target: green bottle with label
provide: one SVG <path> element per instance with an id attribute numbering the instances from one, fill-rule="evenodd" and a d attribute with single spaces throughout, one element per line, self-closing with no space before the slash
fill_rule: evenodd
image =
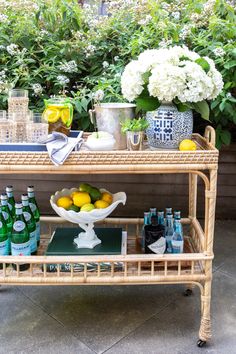
<path id="1" fill-rule="evenodd" d="M 0 207 L 0 256 L 10 255 L 9 254 L 9 242 L 8 231 L 6 223 L 2 213 L 1 206 Z M 3 265 L 1 262 L 0 264 L 0 269 L 4 268 L 3 267 Z"/>
<path id="2" fill-rule="evenodd" d="M 31 256 L 30 239 L 29 232 L 27 226 L 23 213 L 23 207 L 22 203 L 16 203 L 15 206 L 15 216 L 11 238 L 11 252 L 12 256 Z M 29 264 L 20 264 L 19 268 L 21 272 L 22 271 L 27 270 L 30 266 Z M 13 268 L 16 269 L 16 264 L 12 264 Z"/>
<path id="3" fill-rule="evenodd" d="M 35 186 L 28 186 L 27 191 L 29 199 L 29 205 L 34 216 L 34 217 L 36 224 L 37 245 L 39 246 L 40 242 L 40 214 L 38 206 L 35 198 L 34 187 Z"/>
<path id="4" fill-rule="evenodd" d="M 2 213 L 6 223 L 8 231 L 8 237 L 10 240 L 13 224 L 13 218 L 12 218 L 10 210 L 8 204 L 8 198 L 6 193 L 2 193 L 0 198 L 1 200 Z M 9 252 L 10 250 L 10 242 L 9 244 Z"/>
<path id="5" fill-rule="evenodd" d="M 15 214 L 15 201 L 13 193 L 13 186 L 9 185 L 6 188 L 6 192 L 8 199 L 8 206 L 10 210 L 12 218 L 14 218 Z"/>
<path id="6" fill-rule="evenodd" d="M 36 227 L 36 223 L 32 212 L 29 205 L 29 199 L 27 194 L 23 194 L 21 197 L 23 208 L 23 213 L 25 220 L 27 224 L 28 229 L 30 236 L 30 240 L 31 254 L 34 255 L 36 254 L 37 250 L 37 242 Z"/>

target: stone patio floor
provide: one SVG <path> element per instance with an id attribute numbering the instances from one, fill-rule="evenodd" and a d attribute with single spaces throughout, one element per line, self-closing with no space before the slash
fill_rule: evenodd
<path id="1" fill-rule="evenodd" d="M 106 286 L 30 287 L 1 286 L 0 291 L 0 353 L 7 354 L 33 353 L 58 354 L 92 354 L 96 353 L 117 354 L 157 354 L 228 353 L 232 354 L 236 353 L 236 221 L 220 221 L 216 223 L 214 272 L 212 306 L 212 325 L 213 335 L 212 339 L 203 349 L 196 346 L 200 320 L 200 301 L 199 290 L 195 288 L 193 296 L 186 297 L 182 295 L 184 289 L 183 285 L 117 286 Z"/>

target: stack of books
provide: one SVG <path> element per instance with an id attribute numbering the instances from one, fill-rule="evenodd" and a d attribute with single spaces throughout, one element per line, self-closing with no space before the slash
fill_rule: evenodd
<path id="1" fill-rule="evenodd" d="M 78 263 L 73 263 L 73 272 L 82 272 L 84 269 L 84 263 L 79 263 L 79 256 L 91 255 L 125 255 L 127 252 L 127 232 L 122 230 L 122 228 L 95 228 L 95 233 L 102 242 L 92 249 L 84 248 L 78 249 L 74 241 L 78 234 L 84 230 L 77 228 L 57 228 L 53 234 L 45 254 L 49 256 L 64 256 L 69 255 L 78 256 Z M 71 263 L 65 263 L 61 264 L 47 264 L 47 272 L 56 272 L 59 266 L 61 272 L 71 272 Z M 108 262 L 100 262 L 100 271 L 103 272 L 111 270 L 111 264 Z M 91 263 L 87 263 L 87 271 L 91 272 L 96 271 L 99 263 L 93 262 Z M 116 262 L 114 265 L 114 271 L 123 270 L 123 262 Z"/>

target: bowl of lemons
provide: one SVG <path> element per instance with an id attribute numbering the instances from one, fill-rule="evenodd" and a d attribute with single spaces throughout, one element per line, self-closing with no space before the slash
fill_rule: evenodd
<path id="1" fill-rule="evenodd" d="M 70 222 L 78 224 L 85 232 L 80 232 L 74 241 L 78 248 L 92 248 L 101 243 L 101 241 L 94 232 L 94 223 L 104 219 L 114 211 L 119 204 L 125 205 L 127 197 L 125 193 L 121 192 L 113 194 L 103 188 L 99 189 L 83 182 L 78 188 L 64 189 L 55 193 L 50 199 L 51 206 L 58 215 Z"/>

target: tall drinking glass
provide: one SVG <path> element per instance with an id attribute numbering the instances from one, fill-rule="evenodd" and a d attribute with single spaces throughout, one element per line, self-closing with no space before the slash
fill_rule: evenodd
<path id="1" fill-rule="evenodd" d="M 27 137 L 27 142 L 30 143 L 39 143 L 47 139 L 48 135 L 48 131 L 49 127 L 48 123 L 45 123 L 42 118 L 42 114 L 40 113 L 34 113 L 33 112 L 31 121 L 27 123 L 26 131 Z"/>
<path id="2" fill-rule="evenodd" d="M 7 115 L 6 111 L 0 111 L 0 143 L 14 143 L 16 140 L 16 129 L 15 124 L 12 120 L 8 119 L 8 115 Z"/>
<path id="3" fill-rule="evenodd" d="M 27 142 L 27 136 L 26 131 L 28 122 L 31 120 L 31 113 L 28 109 L 27 111 L 15 111 L 11 113 L 8 114 L 10 119 L 15 123 L 16 131 L 16 142 L 18 143 L 22 143 Z"/>
<path id="4" fill-rule="evenodd" d="M 16 112 L 23 112 L 28 111 L 29 98 L 28 97 L 28 90 L 22 89 L 11 89 L 13 90 L 9 90 L 8 101 L 8 111 L 9 113 Z"/>

